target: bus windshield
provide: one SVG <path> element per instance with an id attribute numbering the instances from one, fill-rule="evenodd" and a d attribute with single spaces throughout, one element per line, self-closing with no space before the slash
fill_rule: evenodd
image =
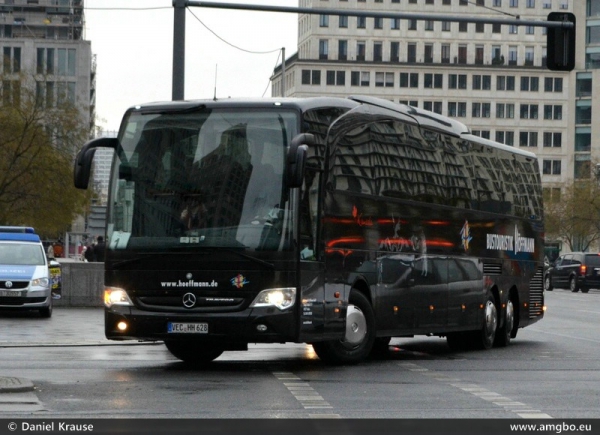
<path id="1" fill-rule="evenodd" d="M 173 111 L 146 113 L 130 112 L 119 136 L 120 146 L 115 156 L 111 185 L 112 204 L 109 209 L 107 234 L 109 249 L 130 249 L 154 250 L 214 247 L 277 251 L 290 249 L 289 237 L 293 226 L 293 215 L 290 211 L 289 193 L 283 182 L 286 147 L 297 132 L 298 114 L 292 111 L 276 110 L 207 109 L 202 107 L 198 110 L 182 112 Z"/>

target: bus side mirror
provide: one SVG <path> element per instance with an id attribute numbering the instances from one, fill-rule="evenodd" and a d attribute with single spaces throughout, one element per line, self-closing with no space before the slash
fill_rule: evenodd
<path id="1" fill-rule="evenodd" d="M 558 12 L 551 12 L 548 16 L 547 21 L 552 22 L 572 23 L 572 27 L 549 27 L 547 30 L 547 66 L 549 70 L 556 71 L 570 71 L 574 69 L 575 65 L 575 51 L 576 19 L 574 13 Z"/>
<path id="2" fill-rule="evenodd" d="M 79 189 L 87 189 L 88 187 L 92 164 L 96 148 L 103 147 L 116 149 L 119 141 L 115 138 L 96 138 L 86 143 L 79 152 L 76 157 L 74 165 L 74 186 Z"/>
<path id="3" fill-rule="evenodd" d="M 293 138 L 288 149 L 286 165 L 286 180 L 287 186 L 291 188 L 301 187 L 307 158 L 308 146 L 314 145 L 315 142 L 314 135 L 307 133 L 302 133 Z"/>

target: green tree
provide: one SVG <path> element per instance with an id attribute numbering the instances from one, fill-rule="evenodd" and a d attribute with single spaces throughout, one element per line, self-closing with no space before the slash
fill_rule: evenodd
<path id="1" fill-rule="evenodd" d="M 34 77 L 23 75 L 17 76 L 2 76 L 0 107 L 0 225 L 20 225 L 33 226 L 42 236 L 53 237 L 62 233 L 69 227 L 75 216 L 85 210 L 90 195 L 73 187 L 73 164 L 75 152 L 87 140 L 89 127 L 84 123 L 79 109 L 62 95 L 40 95 L 40 89 L 46 89 L 45 80 L 36 84 Z"/>
<path id="2" fill-rule="evenodd" d="M 545 223 L 546 237 L 557 240 L 561 240 L 566 243 L 571 251 L 587 251 L 596 242 L 600 239 L 600 187 L 595 179 L 579 180 L 564 188 L 559 200 L 545 201 Z"/>

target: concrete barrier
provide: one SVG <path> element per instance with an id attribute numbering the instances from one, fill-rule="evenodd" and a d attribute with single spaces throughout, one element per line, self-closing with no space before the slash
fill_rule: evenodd
<path id="1" fill-rule="evenodd" d="M 57 259 L 61 266 L 61 298 L 53 301 L 55 307 L 103 307 L 104 276 L 104 263 L 98 262 L 86 262 L 61 259 Z"/>

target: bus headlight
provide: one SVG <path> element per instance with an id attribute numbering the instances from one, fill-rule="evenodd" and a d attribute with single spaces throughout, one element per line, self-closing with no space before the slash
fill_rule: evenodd
<path id="1" fill-rule="evenodd" d="M 287 309 L 293 306 L 295 302 L 296 290 L 295 288 L 276 288 L 272 289 L 267 289 L 260 292 L 256 297 L 250 306 L 251 307 L 265 307 L 274 306 L 281 310 Z"/>
<path id="2" fill-rule="evenodd" d="M 47 278 L 39 278 L 31 280 L 31 286 L 34 287 L 48 287 L 49 283 L 49 279 Z"/>
<path id="3" fill-rule="evenodd" d="M 132 306 L 133 304 L 131 300 L 124 289 L 113 287 L 105 287 L 104 294 L 104 302 L 105 306 L 109 308 L 113 305 L 117 305 Z"/>

